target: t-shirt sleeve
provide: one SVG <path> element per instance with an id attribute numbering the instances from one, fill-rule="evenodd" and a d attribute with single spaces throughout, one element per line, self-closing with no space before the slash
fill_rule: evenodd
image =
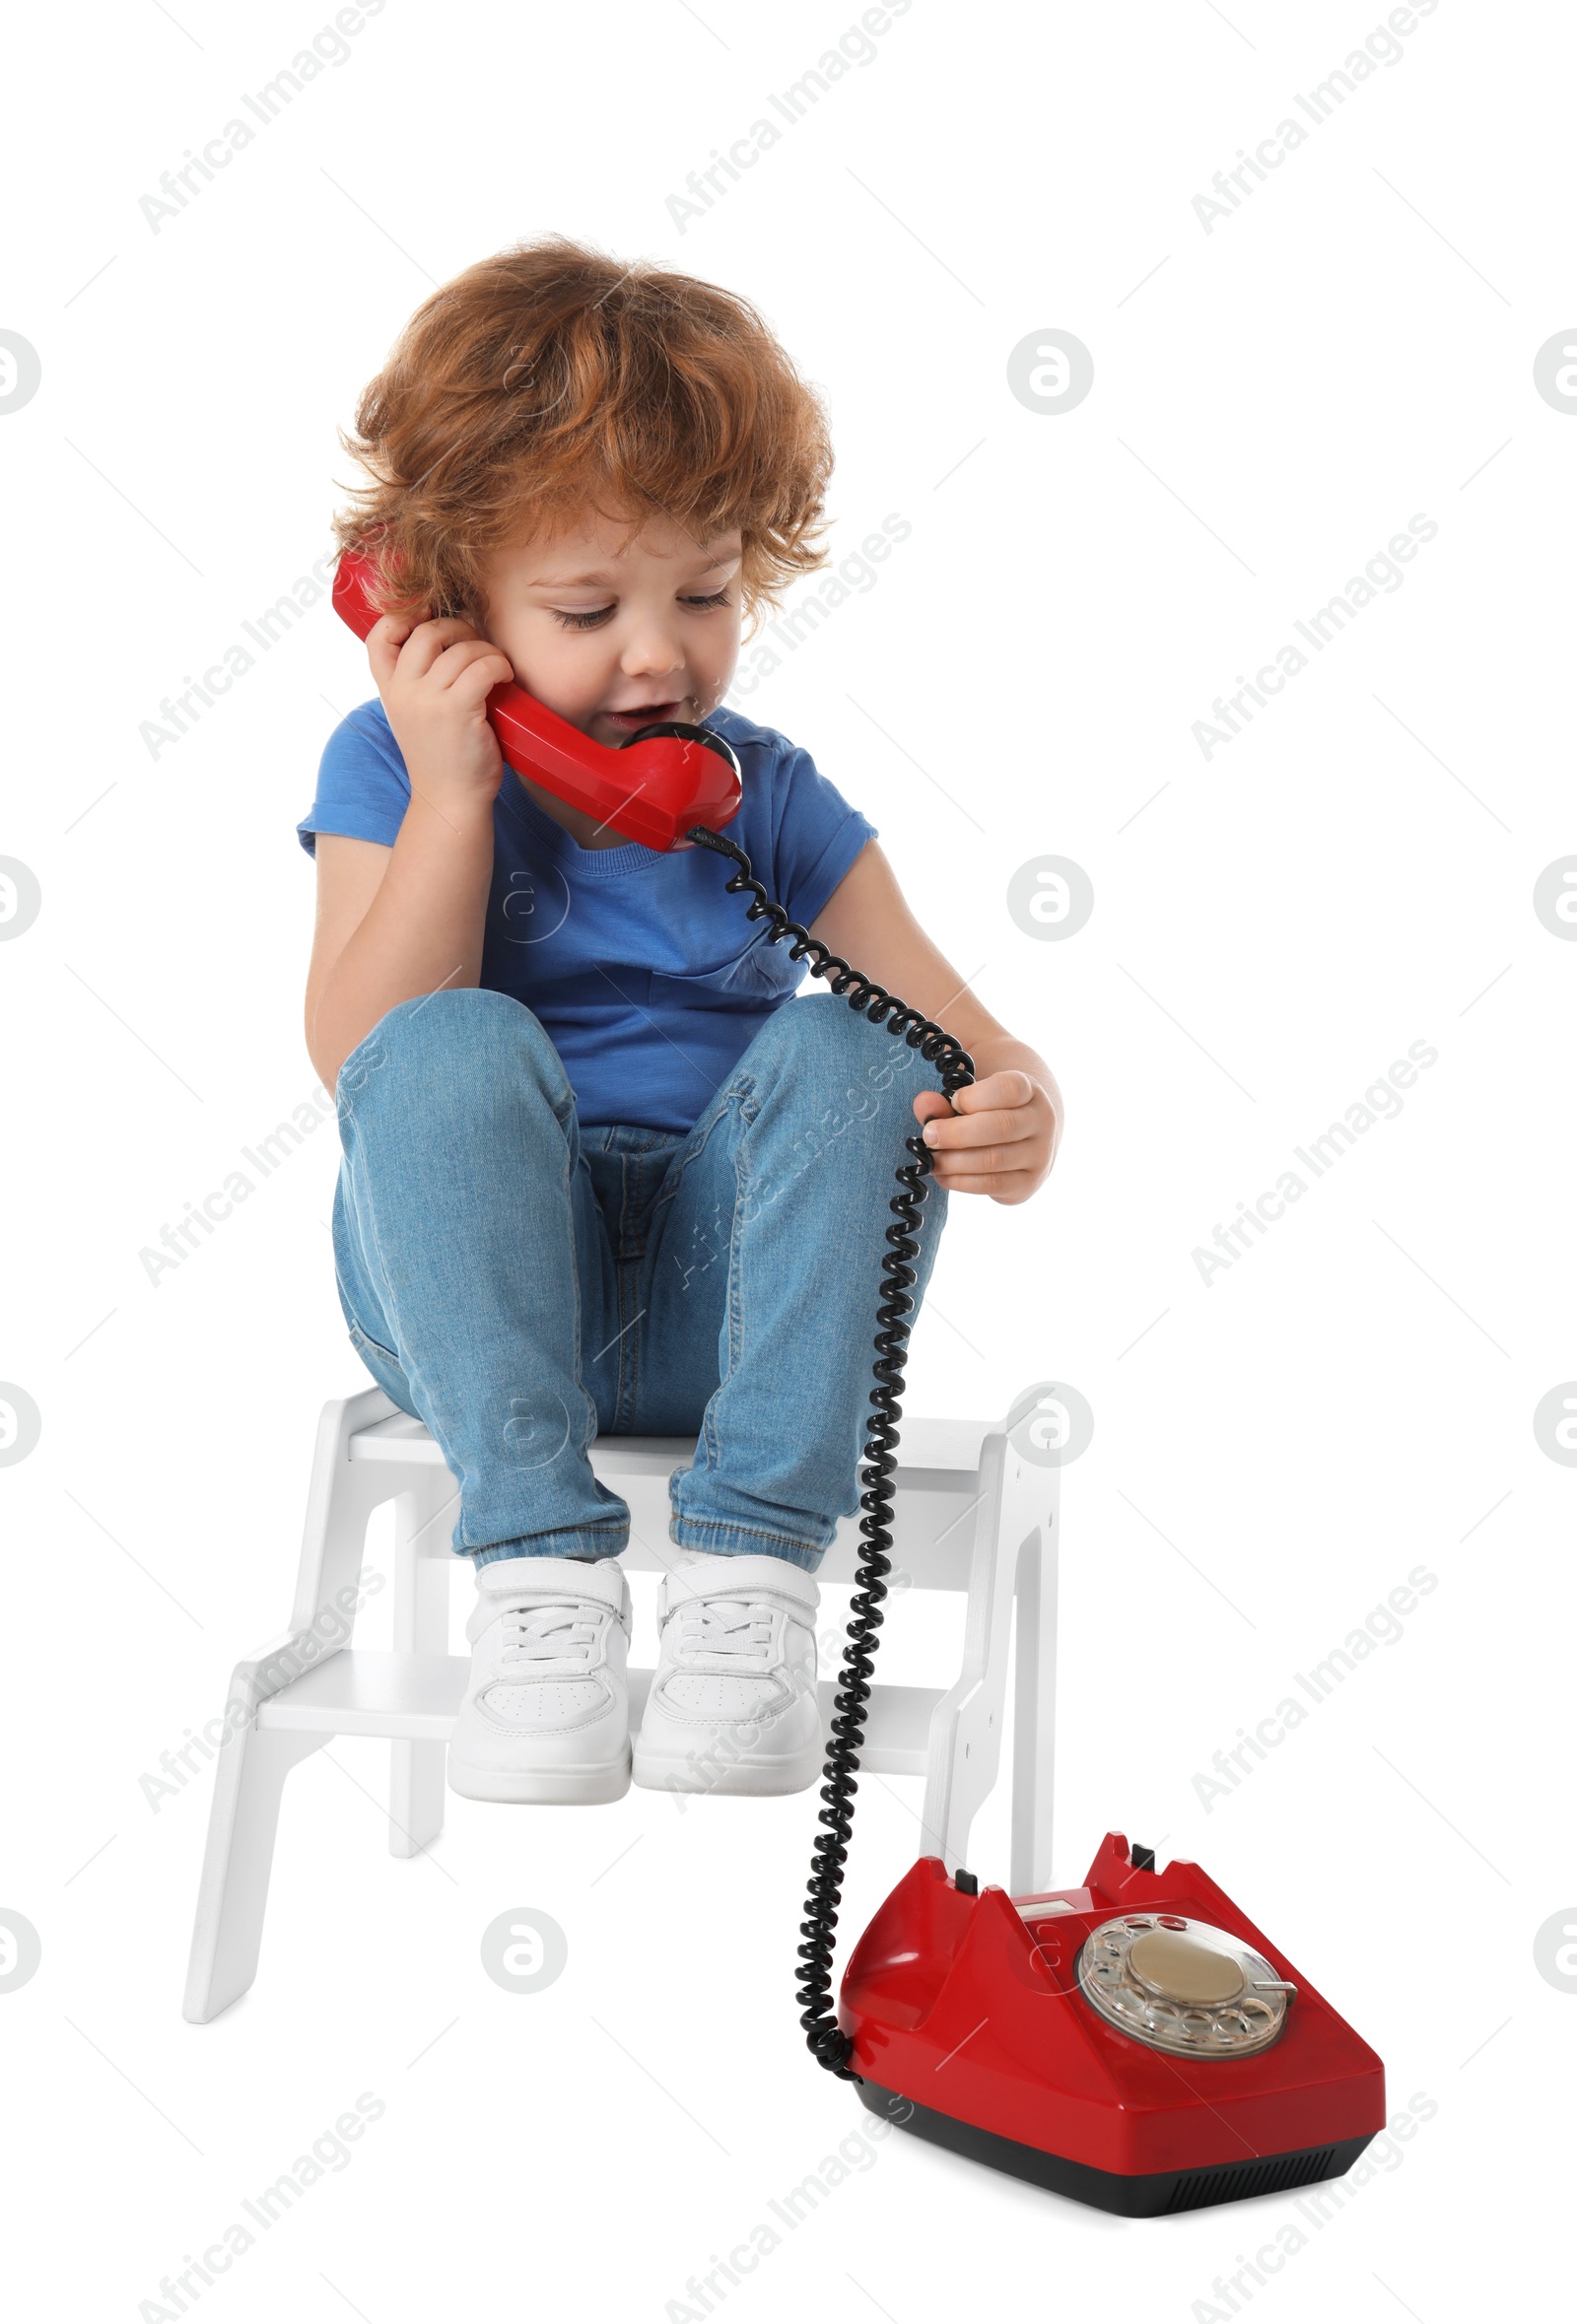
<path id="1" fill-rule="evenodd" d="M 302 847 L 309 854 L 315 854 L 315 835 L 320 832 L 354 837 L 393 847 L 410 800 L 410 786 L 404 763 L 379 703 L 374 702 L 354 710 L 330 735 L 321 756 L 314 801 L 306 818 L 296 826 Z"/>
<path id="2" fill-rule="evenodd" d="M 806 750 L 787 745 L 779 775 L 780 802 L 774 846 L 774 890 L 795 923 L 808 928 L 831 898 L 868 840 L 876 836 L 876 827 L 821 773 Z"/>

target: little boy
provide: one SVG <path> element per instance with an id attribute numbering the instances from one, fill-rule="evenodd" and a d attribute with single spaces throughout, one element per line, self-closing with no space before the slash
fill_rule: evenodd
<path id="1" fill-rule="evenodd" d="M 918 1119 L 934 1156 L 912 1298 L 922 1300 L 952 1191 L 1022 1202 L 1052 1167 L 1062 1103 L 1046 1063 L 990 1016 L 911 916 L 867 819 L 784 736 L 722 707 L 749 614 L 818 565 L 830 448 L 820 402 L 744 300 L 680 274 L 615 261 L 557 236 L 486 259 L 429 298 L 361 400 L 352 450 L 371 479 L 335 527 L 343 548 L 371 554 L 385 611 L 368 640 L 377 695 L 333 731 L 300 839 L 317 860 L 317 917 L 305 1012 L 309 1053 L 337 1099 L 343 1157 L 332 1221 L 337 1282 L 353 1344 L 389 1398 L 428 1426 L 459 1486 L 452 1548 L 476 1564 L 470 1681 L 449 1748 L 448 1782 L 469 1798 L 516 1802 L 610 1801 L 637 1784 L 770 1794 L 805 1789 L 820 1768 L 812 1574 L 857 1493 L 882 1246 L 903 1140 Z M 795 922 L 960 1040 L 978 1070 L 952 1110 L 920 1056 L 824 990 L 788 1003 L 805 974 L 725 890 L 727 866 L 707 851 L 649 852 L 504 766 L 484 701 L 511 678 L 588 735 L 614 748 L 654 718 L 706 721 L 739 756 L 744 801 L 728 832 Z M 627 1690 L 629 1507 L 593 1476 L 585 1449 L 598 1433 L 700 1435 L 694 1465 L 670 1478 L 674 1561 L 659 1590 L 660 1654 L 632 1760 Z"/>

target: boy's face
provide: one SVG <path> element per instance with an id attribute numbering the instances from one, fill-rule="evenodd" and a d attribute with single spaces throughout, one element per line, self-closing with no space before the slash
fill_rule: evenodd
<path id="1" fill-rule="evenodd" d="M 617 748 L 641 725 L 662 718 L 698 721 L 720 704 L 732 676 L 740 645 L 740 536 L 738 530 L 699 543 L 664 518 L 650 519 L 639 531 L 587 511 L 550 537 L 504 546 L 490 558 L 485 579 L 485 634 L 507 653 L 523 688 L 591 738 Z"/>

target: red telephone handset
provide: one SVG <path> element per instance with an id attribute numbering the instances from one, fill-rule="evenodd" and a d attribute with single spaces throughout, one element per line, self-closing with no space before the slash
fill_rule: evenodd
<path id="1" fill-rule="evenodd" d="M 506 763 L 608 827 L 660 853 L 686 845 L 686 834 L 698 823 L 715 829 L 732 820 L 742 802 L 739 764 L 725 740 L 703 727 L 680 721 L 657 721 L 640 729 L 617 751 L 594 741 L 513 682 L 492 689 L 486 707 Z M 336 610 L 359 637 L 365 639 L 379 616 L 366 595 L 367 561 L 349 553 L 339 560 L 331 596 Z"/>

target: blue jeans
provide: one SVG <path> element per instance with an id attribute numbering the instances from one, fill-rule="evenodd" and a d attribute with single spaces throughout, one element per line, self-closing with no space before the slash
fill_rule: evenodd
<path id="1" fill-rule="evenodd" d="M 857 1508 L 885 1234 L 916 1092 L 937 1081 L 916 1051 L 828 992 L 779 1006 L 687 1134 L 624 1126 L 582 1128 L 559 1053 L 529 1007 L 494 990 L 440 991 L 392 1008 L 344 1061 L 336 1091 L 343 1159 L 332 1217 L 337 1282 L 353 1344 L 385 1394 L 430 1429 L 461 1490 L 452 1549 L 474 1557 L 615 1556 L 629 1541 L 629 1505 L 593 1476 L 586 1450 L 597 1433 L 699 1436 L 695 1464 L 670 1477 L 671 1540 L 712 1553 L 769 1553 L 814 1572 L 841 1518 Z M 946 1216 L 947 1195 L 932 1183 L 924 1205 L 912 1296 L 918 1312 Z"/>

